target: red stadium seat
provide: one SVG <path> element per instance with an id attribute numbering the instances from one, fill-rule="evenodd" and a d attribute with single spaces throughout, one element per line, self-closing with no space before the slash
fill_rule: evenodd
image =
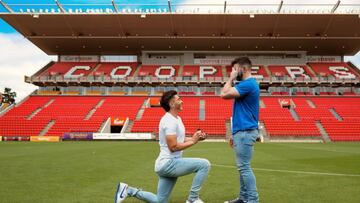
<path id="1" fill-rule="evenodd" d="M 222 71 L 222 67 L 221 66 L 209 65 L 185 65 L 183 68 L 183 75 L 181 76 L 196 76 L 200 78 L 217 77 L 223 77 Z M 203 75 L 201 75 L 201 68 L 203 71 Z"/>
<path id="2" fill-rule="evenodd" d="M 165 76 L 165 78 L 169 78 L 178 76 L 179 65 L 143 65 L 139 68 L 138 77 L 148 76 L 152 76 L 155 77 L 156 75 L 156 74 Z M 160 79 L 162 78 L 160 77 L 159 77 Z M 167 77 L 168 76 L 170 77 Z"/>
<path id="3" fill-rule="evenodd" d="M 319 76 L 323 77 L 332 76 L 339 79 L 352 79 L 359 78 L 359 74 L 354 70 L 346 63 L 343 63 L 339 62 L 337 63 L 309 63 L 309 65 Z"/>
<path id="4" fill-rule="evenodd" d="M 159 121 L 165 112 L 161 107 L 146 108 L 140 120 L 135 120 L 136 115 L 147 97 L 111 96 L 32 96 L 0 117 L 0 136 L 21 136 L 38 135 L 52 121 L 54 123 L 45 135 L 61 136 L 67 132 L 97 132 L 105 120 L 110 117 L 129 117 L 134 123 L 131 132 L 146 132 L 157 133 Z M 283 98 L 277 96 L 261 97 L 261 99 L 265 107 L 260 109 L 260 120 L 264 123 L 268 134 L 272 137 L 305 137 L 312 136 L 317 137 L 321 135 L 314 122 L 320 121 L 332 141 L 360 141 L 360 97 L 317 97 L 313 96 L 304 98 L 298 97 L 287 97 L 291 102 L 296 113 L 300 120 L 296 122 L 287 108 L 282 108 L 279 101 Z M 224 137 L 227 130 L 225 124 L 232 117 L 232 100 L 224 100 L 218 97 L 189 97 L 182 97 L 184 109 L 180 114 L 186 127 L 187 134 L 192 134 L 198 127 L 209 133 L 209 136 Z M 204 114 L 204 120 L 200 120 L 200 103 L 202 99 L 205 105 Z M 85 118 L 95 107 L 95 111 L 87 121 Z M 339 116 L 332 115 L 331 110 Z"/>
<path id="5" fill-rule="evenodd" d="M 14 108 L 0 118 L 0 135 L 14 135 L 26 136 L 39 135 L 42 130 L 48 125 L 50 121 L 53 121 L 54 123 L 47 132 L 46 135 L 62 136 L 65 132 L 98 132 L 103 122 L 108 118 L 112 116 L 119 117 L 128 117 L 133 120 L 145 99 L 144 97 L 114 97 L 68 96 L 47 97 L 37 96 L 31 96 L 30 98 L 18 107 Z M 104 100 L 102 105 L 96 109 L 95 113 L 87 120 L 85 118 L 89 113 L 103 98 Z M 40 108 L 38 113 L 28 120 L 26 118 Z M 44 105 L 53 100 L 48 106 Z"/>
<path id="6" fill-rule="evenodd" d="M 127 63 L 111 62 L 107 62 L 105 63 L 101 63 L 97 70 L 93 73 L 94 76 L 98 76 L 103 75 L 109 77 L 111 77 L 111 74 L 116 75 L 126 75 L 126 77 L 133 76 L 133 75 L 138 64 L 136 62 L 132 63 Z M 123 67 L 130 67 L 131 71 L 127 74 L 127 69 Z"/>
<path id="7" fill-rule="evenodd" d="M 73 72 L 73 75 L 78 75 L 83 74 L 81 75 L 86 76 L 90 74 L 97 64 L 96 62 L 57 62 L 51 66 L 37 75 L 38 76 L 54 76 L 58 75 L 63 76 L 67 73 L 73 68 L 77 66 L 87 67 L 89 68 L 84 69 L 80 69 Z"/>
<path id="8" fill-rule="evenodd" d="M 267 67 L 269 69 L 273 76 L 287 76 L 289 77 L 301 79 L 301 78 L 308 77 L 308 78 L 313 77 L 313 75 L 308 69 L 305 65 L 271 65 Z"/>

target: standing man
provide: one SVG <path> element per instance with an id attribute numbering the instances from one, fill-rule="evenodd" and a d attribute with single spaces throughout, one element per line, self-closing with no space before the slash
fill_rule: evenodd
<path id="1" fill-rule="evenodd" d="M 183 102 L 174 90 L 163 93 L 160 102 L 161 105 L 166 112 L 160 121 L 159 126 L 159 137 L 160 153 L 155 163 L 155 171 L 159 178 L 157 192 L 157 194 L 155 194 L 141 190 L 137 188 L 131 187 L 124 183 L 119 183 L 117 189 L 115 196 L 115 203 L 121 203 L 127 196 L 131 196 L 149 203 L 167 203 L 178 177 L 190 174 L 195 173 L 189 195 L 185 203 L 204 203 L 199 197 L 200 188 L 207 177 L 210 169 L 210 163 L 208 160 L 199 158 L 182 158 L 183 149 L 184 150 L 196 144 L 200 141 L 206 139 L 206 133 L 199 130 L 190 138 L 185 137 L 185 129 L 182 120 L 178 114 L 182 109 Z"/>
<path id="2" fill-rule="evenodd" d="M 258 136 L 259 99 L 260 93 L 259 85 L 255 79 L 251 77 L 251 70 L 252 64 L 248 57 L 241 57 L 235 59 L 232 63 L 232 71 L 228 80 L 221 91 L 221 97 L 224 99 L 234 99 L 232 122 L 232 136 L 229 141 L 230 146 L 233 147 L 236 155 L 237 168 L 240 174 L 240 194 L 236 199 L 224 202 L 226 203 L 258 203 L 259 199 L 256 184 L 256 179 L 250 165 L 253 153 L 253 146 Z M 235 79 L 241 81 L 233 87 L 232 86 Z"/>

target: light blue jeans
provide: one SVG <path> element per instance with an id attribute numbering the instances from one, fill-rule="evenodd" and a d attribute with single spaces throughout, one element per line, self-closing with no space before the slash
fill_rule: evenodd
<path id="1" fill-rule="evenodd" d="M 253 146 L 258 136 L 258 129 L 253 129 L 255 130 L 240 131 L 233 135 L 233 146 L 236 154 L 236 158 L 237 168 L 240 174 L 240 191 L 239 198 L 250 203 L 258 203 L 259 199 L 256 184 L 256 179 L 252 170 L 250 164 L 253 154 Z"/>
<path id="2" fill-rule="evenodd" d="M 169 160 L 157 173 L 159 177 L 157 195 L 150 192 L 143 191 L 140 189 L 132 187 L 128 187 L 128 195 L 147 202 L 152 203 L 168 203 L 170 195 L 178 177 L 190 174 L 195 173 L 189 195 L 188 200 L 193 201 L 199 198 L 199 193 L 202 185 L 204 181 L 207 177 L 210 169 L 210 163 L 208 160 L 199 158 L 175 158 Z"/>

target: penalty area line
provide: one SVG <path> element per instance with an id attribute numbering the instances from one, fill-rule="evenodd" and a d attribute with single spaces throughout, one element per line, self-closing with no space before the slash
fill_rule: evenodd
<path id="1" fill-rule="evenodd" d="M 278 172 L 285 173 L 303 174 L 314 175 L 319 175 L 334 176 L 351 177 L 360 177 L 360 174 L 350 174 L 332 173 L 318 172 L 308 171 L 304 171 L 286 170 L 276 169 L 258 168 L 253 168 L 253 170 L 258 171 Z M 216 164 L 211 164 L 212 166 L 226 168 L 237 168 L 234 166 L 226 165 Z"/>

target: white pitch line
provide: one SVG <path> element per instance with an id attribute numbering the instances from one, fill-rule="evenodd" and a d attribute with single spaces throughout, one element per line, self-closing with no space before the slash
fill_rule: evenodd
<path id="1" fill-rule="evenodd" d="M 341 151 L 337 150 L 325 149 L 321 148 L 307 147 L 303 147 L 291 145 L 287 145 L 287 146 L 298 149 L 312 150 L 325 151 L 329 152 L 342 153 L 357 154 L 359 154 L 360 152 L 360 151 Z"/>
<path id="2" fill-rule="evenodd" d="M 301 171 L 285 170 L 275 169 L 257 168 L 253 168 L 253 170 L 263 171 L 276 172 L 290 173 L 301 174 L 318 175 L 336 176 L 351 177 L 360 177 L 360 174 L 349 174 L 331 173 L 316 172 L 306 171 Z M 234 166 L 226 165 L 214 164 L 210 164 L 213 166 L 227 168 L 237 168 Z"/>

